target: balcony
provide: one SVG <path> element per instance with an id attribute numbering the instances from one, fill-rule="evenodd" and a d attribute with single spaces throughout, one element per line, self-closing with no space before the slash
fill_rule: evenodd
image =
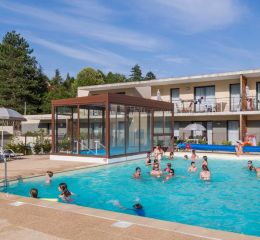
<path id="1" fill-rule="evenodd" d="M 247 111 L 248 112 L 260 111 L 260 100 L 255 97 L 250 97 L 244 98 L 240 97 L 216 98 L 208 98 L 204 99 L 203 97 L 195 100 L 193 99 L 187 99 L 183 100 L 181 99 L 178 101 L 173 101 L 174 107 L 174 111 L 175 115 L 182 115 L 197 114 L 195 115 L 201 114 L 205 115 L 213 113 L 231 113 L 235 114 L 235 113 Z"/>

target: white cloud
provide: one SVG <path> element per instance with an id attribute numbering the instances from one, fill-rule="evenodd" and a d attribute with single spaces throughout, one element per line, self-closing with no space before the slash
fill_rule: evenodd
<path id="1" fill-rule="evenodd" d="M 106 69 L 110 69 L 117 70 L 123 67 L 127 66 L 128 68 L 134 64 L 136 62 L 121 56 L 113 52 L 102 49 L 84 48 L 82 49 L 71 47 L 53 42 L 40 38 L 31 35 L 27 35 L 30 37 L 30 41 L 34 43 L 42 46 L 52 50 L 60 54 L 71 58 L 85 61 L 87 64 L 92 63 L 100 65 L 106 68 Z"/>
<path id="2" fill-rule="evenodd" d="M 55 28 L 56 32 L 63 32 L 80 36 L 87 38 L 90 38 L 124 46 L 137 50 L 152 51 L 157 48 L 161 48 L 163 44 L 162 40 L 158 37 L 152 37 L 145 34 L 119 27 L 103 22 L 95 21 L 87 19 L 82 18 L 78 18 L 67 14 L 58 13 L 57 11 L 53 11 L 41 8 L 34 7 L 9 1 L 0 1 L 0 7 L 1 7 L 10 11 L 18 13 L 23 15 L 27 18 L 29 17 L 34 19 L 34 21 L 39 21 L 39 28 L 43 28 L 47 26 L 51 29 Z M 19 23 L 19 18 L 17 18 L 17 22 Z"/>
<path id="3" fill-rule="evenodd" d="M 146 9 L 148 13 L 153 14 L 165 20 L 168 24 L 173 26 L 177 26 L 185 31 L 190 33 L 199 32 L 215 29 L 223 28 L 234 23 L 239 20 L 242 15 L 246 10 L 244 6 L 237 0 L 151 0 L 149 1 L 140 1 L 142 7 Z"/>
<path id="4" fill-rule="evenodd" d="M 189 58 L 176 56 L 168 55 L 158 55 L 157 58 L 161 59 L 163 61 L 171 63 L 180 64 L 188 63 L 190 61 Z"/>

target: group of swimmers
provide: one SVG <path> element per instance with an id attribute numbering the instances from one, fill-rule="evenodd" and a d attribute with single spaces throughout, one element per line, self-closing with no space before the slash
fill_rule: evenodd
<path id="1" fill-rule="evenodd" d="M 58 187 L 58 189 L 60 193 L 59 198 L 66 202 L 71 202 L 72 200 L 71 196 L 74 195 L 73 193 L 68 190 L 68 187 L 66 183 L 60 183 Z M 53 175 L 53 172 L 51 171 L 47 171 L 46 174 L 46 178 L 45 183 L 47 184 L 51 184 Z M 30 197 L 35 198 L 39 198 L 38 191 L 38 189 L 34 188 L 33 187 L 30 191 Z M 40 198 L 43 199 L 52 201 L 56 201 L 59 199 L 54 199 Z"/>

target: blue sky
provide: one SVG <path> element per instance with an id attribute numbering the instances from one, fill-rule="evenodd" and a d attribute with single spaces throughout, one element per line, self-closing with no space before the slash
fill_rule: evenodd
<path id="1" fill-rule="evenodd" d="M 248 0 L 134 0 L 127 1 L 117 0 L 50 0 L 46 1 L 28 0 L 0 0 L 0 38 L 4 36 L 7 31 L 15 30 L 23 35 L 28 41 L 34 50 L 34 54 L 48 76 L 53 76 L 55 68 L 59 68 L 63 76 L 68 72 L 74 76 L 83 68 L 87 66 L 100 69 L 107 73 L 108 71 L 119 72 L 128 75 L 132 66 L 137 63 L 141 66 L 144 73 L 151 70 L 160 78 L 168 77 L 231 71 L 260 68 L 260 1 Z"/>

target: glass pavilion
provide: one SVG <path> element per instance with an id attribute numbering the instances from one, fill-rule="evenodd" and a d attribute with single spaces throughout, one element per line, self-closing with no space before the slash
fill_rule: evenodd
<path id="1" fill-rule="evenodd" d="M 98 95 L 57 100 L 52 101 L 52 154 L 58 155 L 77 156 L 111 158 L 144 153 L 151 150 L 156 145 L 168 146 L 172 144 L 173 134 L 173 104 L 171 103 L 118 94 L 113 94 L 107 93 Z"/>

